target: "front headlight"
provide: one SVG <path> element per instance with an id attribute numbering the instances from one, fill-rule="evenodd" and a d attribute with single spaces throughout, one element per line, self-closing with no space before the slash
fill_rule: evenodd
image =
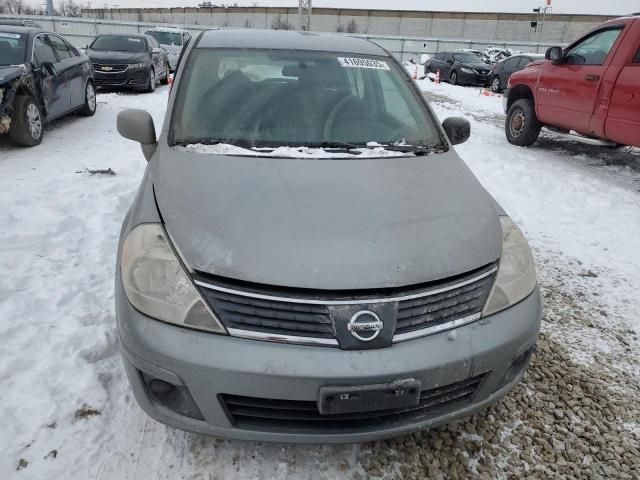
<path id="1" fill-rule="evenodd" d="M 470 74 L 476 73 L 475 70 L 469 68 L 463 67 L 461 69 L 462 72 Z"/>
<path id="2" fill-rule="evenodd" d="M 536 273 L 533 258 L 527 241 L 522 233 L 512 220 L 506 216 L 500 216 L 503 234 L 503 240 L 502 253 L 496 280 L 483 311 L 483 316 L 494 314 L 519 302 L 530 295 L 536 287 Z"/>
<path id="3" fill-rule="evenodd" d="M 129 64 L 129 69 L 135 70 L 142 69 L 146 68 L 146 63 L 144 62 L 140 62 L 142 63 Z"/>
<path id="4" fill-rule="evenodd" d="M 138 225 L 127 236 L 123 244 L 120 262 L 122 283 L 129 302 L 142 313 L 159 320 L 178 325 L 212 332 L 226 334 L 225 329 L 199 294 L 170 245 L 167 234 L 161 224 L 149 224 Z"/>

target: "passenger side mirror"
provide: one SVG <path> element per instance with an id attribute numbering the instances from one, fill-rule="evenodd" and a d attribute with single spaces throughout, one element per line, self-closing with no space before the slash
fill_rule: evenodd
<path id="1" fill-rule="evenodd" d="M 558 64 L 562 63 L 563 55 L 563 51 L 561 47 L 553 46 L 555 47 L 552 47 L 548 48 L 545 54 L 545 59 L 550 60 L 551 60 L 553 64 Z"/>
<path id="2" fill-rule="evenodd" d="M 453 64 L 454 62 L 454 60 L 452 59 L 447 59 L 446 62 L 448 64 Z"/>
<path id="3" fill-rule="evenodd" d="M 155 151 L 157 144 L 156 134 L 153 120 L 150 114 L 144 110 L 132 109 L 127 109 L 120 112 L 117 117 L 117 128 L 119 133 L 126 138 L 140 143 L 145 157 L 148 162 Z"/>
<path id="4" fill-rule="evenodd" d="M 470 122 L 464 118 L 456 117 L 449 117 L 442 122 L 443 128 L 449 139 L 454 146 L 465 142 L 470 138 Z"/>

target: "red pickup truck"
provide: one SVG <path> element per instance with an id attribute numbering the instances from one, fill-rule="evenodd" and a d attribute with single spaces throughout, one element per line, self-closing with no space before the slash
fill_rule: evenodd
<path id="1" fill-rule="evenodd" d="M 505 128 L 507 138 L 510 143 L 521 146 L 529 146 L 536 141 L 543 127 L 557 134 L 589 144 L 613 147 L 624 145 L 640 147 L 640 16 L 629 16 L 608 21 L 595 28 L 565 49 L 556 46 L 548 49 L 544 60 L 536 61 L 511 76 L 507 90 L 504 95 L 504 105 L 507 116 Z"/>

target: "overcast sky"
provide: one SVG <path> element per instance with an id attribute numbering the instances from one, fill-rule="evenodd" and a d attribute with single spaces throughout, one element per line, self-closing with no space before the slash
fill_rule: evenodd
<path id="1" fill-rule="evenodd" d="M 542 5 L 547 0 L 395 0 L 313 0 L 313 7 L 323 7 L 375 9 L 426 10 L 492 12 L 531 12 L 532 8 Z M 552 0 L 553 13 L 622 15 L 640 11 L 640 0 Z M 201 0 L 92 0 L 91 5 L 95 8 L 103 7 L 105 3 L 123 8 L 135 7 L 162 8 L 190 6 L 196 6 Z M 261 0 L 254 2 L 247 0 L 236 0 L 240 6 L 250 6 L 256 3 L 260 6 L 284 6 L 293 7 L 298 5 L 298 0 Z M 233 0 L 210 0 L 214 3 L 237 3 Z M 33 0 L 29 3 L 44 3 L 44 1 Z M 86 0 L 75 0 L 79 3 L 86 3 Z M 61 0 L 53 0 L 57 3 Z"/>

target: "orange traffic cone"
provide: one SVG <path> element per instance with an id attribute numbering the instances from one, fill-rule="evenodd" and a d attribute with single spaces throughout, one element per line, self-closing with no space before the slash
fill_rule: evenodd
<path id="1" fill-rule="evenodd" d="M 435 82 L 438 86 L 440 83 L 440 69 L 438 69 L 436 73 L 435 80 Z"/>

